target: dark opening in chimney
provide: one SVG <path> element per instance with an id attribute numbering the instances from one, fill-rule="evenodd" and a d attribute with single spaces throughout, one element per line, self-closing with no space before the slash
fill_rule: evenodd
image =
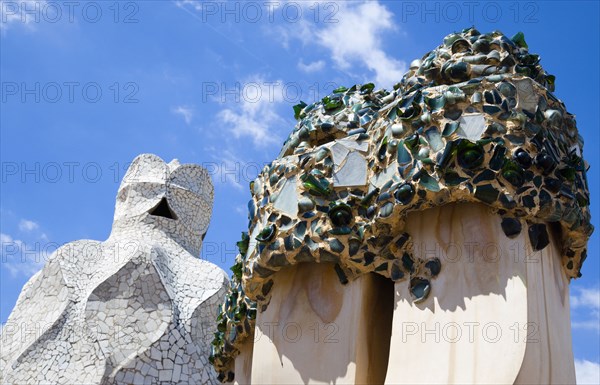
<path id="1" fill-rule="evenodd" d="M 167 200 L 163 197 L 160 201 L 154 208 L 149 211 L 150 215 L 159 216 L 167 218 L 176 220 L 178 218 L 169 206 Z"/>

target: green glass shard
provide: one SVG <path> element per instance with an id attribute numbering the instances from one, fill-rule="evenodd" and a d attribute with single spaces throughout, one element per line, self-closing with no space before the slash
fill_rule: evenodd
<path id="1" fill-rule="evenodd" d="M 293 106 L 294 113 L 294 117 L 297 121 L 301 116 L 302 111 L 307 105 L 305 102 L 301 101 L 300 101 L 300 103 Z"/>
<path id="2" fill-rule="evenodd" d="M 250 238 L 247 232 L 242 232 L 242 239 L 236 243 L 237 246 L 240 254 L 243 256 L 246 255 L 248 248 Z"/>
<path id="3" fill-rule="evenodd" d="M 419 184 L 428 190 L 433 192 L 437 192 L 440 191 L 440 186 L 437 180 L 432 177 L 427 173 L 423 171 L 420 176 L 419 180 Z"/>

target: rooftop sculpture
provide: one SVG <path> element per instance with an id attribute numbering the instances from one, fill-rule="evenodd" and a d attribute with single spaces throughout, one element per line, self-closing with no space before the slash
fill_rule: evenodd
<path id="1" fill-rule="evenodd" d="M 216 374 L 207 361 L 218 304 L 227 289 L 227 276 L 216 266 L 198 258 L 204 235 L 207 231 L 212 211 L 213 187 L 207 171 L 200 166 L 189 164 L 180 165 L 177 159 L 168 164 L 155 155 L 143 154 L 133 160 L 118 191 L 112 232 L 105 242 L 84 240 L 68 243 L 58 249 L 43 268 L 25 286 L 12 313 L 2 331 L 2 347 L 0 357 L 0 383 L 110 384 L 207 383 L 216 383 Z"/>
<path id="2" fill-rule="evenodd" d="M 525 232 L 534 251 L 547 248 L 553 231 L 562 246 L 562 266 L 567 277 L 578 278 L 586 253 L 587 241 L 593 230 L 590 220 L 588 184 L 586 178 L 587 165 L 582 156 L 583 141 L 577 130 L 575 119 L 554 94 L 555 78 L 541 67 L 539 55 L 530 53 L 522 32 L 510 39 L 499 32 L 483 34 L 472 28 L 447 36 L 439 47 L 411 63 L 409 70 L 392 91 L 376 90 L 373 84 L 339 87 L 330 95 L 311 105 L 301 104 L 294 108 L 298 123 L 284 144 L 279 157 L 266 167 L 250 185 L 249 228 L 238 244 L 240 253 L 233 268 L 232 288 L 221 308 L 211 359 L 222 380 L 232 381 L 234 360 L 242 344 L 253 334 L 256 312 L 267 310 L 274 285 L 273 276 L 282 269 L 305 262 L 334 264 L 340 282 L 345 283 L 368 273 L 375 272 L 395 282 L 408 281 L 412 300 L 417 304 L 436 291 L 435 278 L 445 270 L 440 258 L 423 259 L 414 254 L 411 234 L 404 229 L 407 214 L 453 203 L 468 202 L 483 204 L 496 214 L 506 237 L 513 238 Z"/>

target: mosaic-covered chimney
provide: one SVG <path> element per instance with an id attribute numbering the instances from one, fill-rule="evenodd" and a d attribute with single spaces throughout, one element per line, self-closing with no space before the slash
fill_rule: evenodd
<path id="1" fill-rule="evenodd" d="M 294 107 L 298 122 L 279 155 L 250 185 L 249 229 L 238 244 L 240 253 L 233 268 L 233 284 L 220 313 L 211 358 L 222 380 L 240 383 L 282 383 L 286 381 L 341 383 L 575 383 L 569 319 L 569 279 L 579 277 L 591 232 L 586 162 L 582 158 L 583 141 L 577 131 L 575 118 L 554 94 L 554 77 L 541 68 L 539 55 L 530 53 L 522 32 L 509 39 L 500 32 L 482 34 L 473 28 L 447 36 L 439 47 L 415 61 L 393 91 L 376 90 L 373 84 L 340 87 L 317 103 Z"/>
<path id="2" fill-rule="evenodd" d="M 111 234 L 106 241 L 80 240 L 64 244 L 53 253 L 43 268 L 26 283 L 12 312 L 1 330 L 0 369 L 0 384 L 154 384 L 179 383 L 216 384 L 218 376 L 208 362 L 211 338 L 216 330 L 213 320 L 217 315 L 220 300 L 229 288 L 226 273 L 215 265 L 198 257 L 212 215 L 213 187 L 209 173 L 199 165 L 181 164 L 176 160 L 167 163 L 154 154 L 141 154 L 132 161 L 118 191 Z"/>

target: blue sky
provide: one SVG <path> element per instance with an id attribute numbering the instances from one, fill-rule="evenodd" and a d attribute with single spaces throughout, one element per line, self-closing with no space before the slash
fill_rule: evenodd
<path id="1" fill-rule="evenodd" d="M 250 196 L 247 186 L 263 165 L 277 156 L 281 144 L 294 125 L 292 106 L 302 100 L 309 102 L 319 99 L 338 86 L 372 81 L 388 89 L 399 80 L 410 62 L 437 46 L 447 34 L 474 25 L 483 33 L 498 29 L 510 36 L 523 30 L 531 51 L 541 55 L 544 68 L 556 77 L 556 94 L 577 117 L 578 128 L 585 141 L 584 156 L 591 166 L 588 176 L 591 184 L 593 221 L 597 226 L 600 160 L 598 124 L 599 88 L 599 4 L 594 1 L 508 2 L 394 2 L 390 1 L 346 2 L 193 2 L 189 1 L 87 2 L 1 1 L 0 72 L 2 86 L 0 147 L 2 168 L 0 215 L 2 249 L 0 321 L 5 322 L 25 281 L 42 265 L 46 254 L 61 244 L 78 239 L 106 239 L 110 231 L 117 188 L 129 162 L 139 153 L 152 152 L 168 161 L 176 157 L 183 162 L 203 164 L 211 172 L 216 189 L 213 217 L 201 256 L 227 269 L 232 264 L 239 233 L 247 228 L 246 204 Z M 600 355 L 600 288 L 599 232 L 592 237 L 582 278 L 572 282 L 572 331 L 579 379 L 598 378 Z"/>

